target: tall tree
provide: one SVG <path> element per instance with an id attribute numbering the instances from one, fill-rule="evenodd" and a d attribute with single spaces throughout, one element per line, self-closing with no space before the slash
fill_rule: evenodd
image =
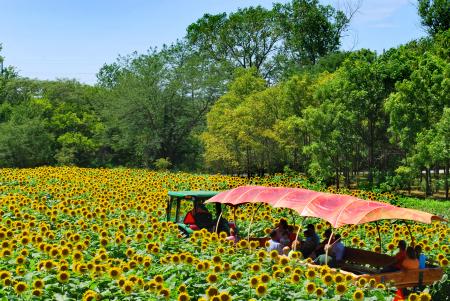
<path id="1" fill-rule="evenodd" d="M 285 40 L 285 47 L 294 60 L 303 64 L 315 64 L 319 58 L 337 50 L 341 44 L 341 39 L 342 35 L 346 30 L 350 21 L 351 16 L 346 16 L 344 12 L 336 9 L 329 5 L 325 6 L 320 4 L 318 0 L 294 0 L 285 4 L 276 4 L 274 9 L 278 12 L 279 21 L 283 30 L 283 36 Z"/>
<path id="2" fill-rule="evenodd" d="M 418 0 L 418 10 L 419 14 L 422 19 L 422 24 L 426 27 L 428 32 L 432 35 L 434 35 L 439 32 L 448 30 L 450 27 L 450 0 Z"/>
<path id="3" fill-rule="evenodd" d="M 273 59 L 277 54 L 279 50 L 282 34 L 277 22 L 275 12 L 258 6 L 239 9 L 233 13 L 228 14 L 224 13 L 215 15 L 206 14 L 194 23 L 189 26 L 187 30 L 187 38 L 190 44 L 194 46 L 199 51 L 214 59 L 216 63 L 223 64 L 233 68 L 237 67 L 250 68 L 254 67 L 265 77 L 269 77 L 275 66 Z M 232 68 L 228 70 L 232 73 Z"/>

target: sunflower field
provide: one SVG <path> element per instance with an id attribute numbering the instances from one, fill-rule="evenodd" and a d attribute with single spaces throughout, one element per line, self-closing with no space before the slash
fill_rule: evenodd
<path id="1" fill-rule="evenodd" d="M 168 190 L 223 190 L 249 184 L 305 188 L 326 191 L 326 187 L 309 182 L 306 178 L 280 175 L 251 179 L 217 175 L 200 175 L 185 173 L 156 172 L 137 169 L 88 169 L 72 167 L 43 167 L 31 169 L 0 169 L 0 300 L 241 300 L 392 300 L 396 290 L 393 286 L 364 278 L 356 279 L 342 272 L 334 272 L 326 266 L 315 266 L 295 252 L 288 257 L 273 252 L 269 253 L 244 238 L 235 244 L 225 239 L 226 233 L 212 233 L 202 230 L 187 238 L 180 233 L 176 224 L 165 222 Z M 444 279 L 439 283 L 410 295 L 409 300 L 441 300 L 448 288 L 448 260 L 450 256 L 449 228 L 446 223 L 435 223 L 430 225 L 412 224 L 411 229 L 417 243 L 421 244 L 425 254 L 444 268 Z M 315 223 L 319 235 L 328 227 L 326 222 L 317 219 L 304 220 L 284 210 L 263 207 L 256 212 L 250 228 L 251 236 L 264 237 L 283 217 L 301 227 L 311 222 Z M 380 245 L 375 225 L 366 224 L 359 226 L 346 226 L 339 229 L 345 245 L 379 252 Z M 409 240 L 408 228 L 400 223 L 380 222 L 383 253 L 394 254 L 399 239 Z M 364 198 L 401 204 L 402 198 L 390 194 L 362 191 L 341 191 Z M 256 206 L 248 205 L 236 209 L 236 222 L 246 234 Z M 431 212 L 449 217 L 446 209 L 440 210 L 439 205 L 433 205 Z M 189 204 L 184 205 L 182 212 L 189 210 Z"/>

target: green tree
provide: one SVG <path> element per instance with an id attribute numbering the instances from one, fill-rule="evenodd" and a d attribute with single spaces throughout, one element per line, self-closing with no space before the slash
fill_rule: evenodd
<path id="1" fill-rule="evenodd" d="M 242 119 L 247 118 L 246 113 L 239 109 L 249 96 L 266 89 L 266 82 L 256 74 L 257 72 L 255 68 L 250 69 L 238 69 L 235 74 L 235 78 L 229 85 L 228 91 L 221 97 L 216 102 L 207 115 L 207 126 L 205 131 L 202 135 L 202 140 L 205 147 L 205 161 L 208 166 L 216 170 L 225 171 L 231 173 L 241 173 L 245 172 L 249 175 L 253 172 L 252 167 L 250 145 L 241 142 L 249 138 L 247 135 L 249 130 L 242 125 L 250 124 Z"/>
<path id="2" fill-rule="evenodd" d="M 337 187 L 340 188 L 340 173 L 348 174 L 345 172 L 350 169 L 351 159 L 356 154 L 352 152 L 353 146 L 361 142 L 359 138 L 354 132 L 355 126 L 357 119 L 355 115 L 345 107 L 342 103 L 326 100 L 318 107 L 309 107 L 303 113 L 307 129 L 311 136 L 311 140 L 310 144 L 304 147 L 304 152 L 308 154 L 311 158 L 309 165 L 309 173 L 317 179 L 321 179 L 330 184 L 334 181 Z M 346 185 L 349 185 L 348 180 Z"/>
<path id="3" fill-rule="evenodd" d="M 47 114 L 50 108 L 49 103 L 44 100 L 38 99 L 31 99 L 28 101 L 15 106 L 6 122 L 0 123 L 0 166 L 17 167 L 31 167 L 53 163 L 52 153 L 54 148 L 54 137 L 49 130 L 49 125 L 43 117 Z"/>
<path id="4" fill-rule="evenodd" d="M 212 103 L 224 91 L 221 87 L 224 77 L 218 68 L 209 62 L 201 59 L 186 45 L 182 43 L 177 43 L 160 51 L 152 50 L 148 54 L 131 56 L 127 60 L 119 62 L 121 68 L 102 68 L 105 74 L 110 70 L 117 70 L 119 75 L 107 96 L 103 108 L 103 115 L 107 124 L 107 130 L 104 139 L 104 143 L 109 146 L 114 164 L 123 164 L 150 167 L 157 158 L 168 158 L 176 167 L 183 163 L 187 167 L 193 168 L 195 164 L 199 159 L 199 154 L 201 149 L 196 135 Z"/>
<path id="5" fill-rule="evenodd" d="M 346 16 L 344 12 L 335 9 L 329 5 L 325 6 L 320 4 L 318 0 L 294 0 L 285 4 L 279 4 L 275 5 L 275 9 L 278 13 L 278 17 L 282 28 L 286 48 L 295 61 L 301 62 L 303 64 L 315 64 L 319 58 L 323 57 L 332 52 L 337 51 L 341 43 L 341 39 L 342 35 L 346 30 L 351 19 Z"/>
<path id="6" fill-rule="evenodd" d="M 439 32 L 448 30 L 450 27 L 450 0 L 418 0 L 418 10 L 419 14 L 422 19 L 422 24 L 426 27 L 428 32 L 432 35 L 434 35 Z"/>
<path id="7" fill-rule="evenodd" d="M 446 199 L 449 199 L 449 179 L 450 157 L 450 107 L 446 107 L 439 122 L 434 126 L 430 134 L 431 138 L 429 143 L 427 146 L 431 155 L 433 162 L 438 166 L 443 167 L 444 171 L 445 195 Z"/>
<path id="8" fill-rule="evenodd" d="M 189 26 L 187 30 L 187 40 L 199 51 L 214 60 L 216 64 L 219 63 L 233 68 L 228 68 L 230 73 L 234 67 L 250 68 L 255 67 L 265 77 L 269 77 L 274 69 L 275 65 L 273 58 L 277 55 L 280 47 L 281 35 L 274 11 L 257 6 L 240 9 L 233 13 L 228 14 L 224 13 L 215 15 L 206 14 L 194 23 Z"/>

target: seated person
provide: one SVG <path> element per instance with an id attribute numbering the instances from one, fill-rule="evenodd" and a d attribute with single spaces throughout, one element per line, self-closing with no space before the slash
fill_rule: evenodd
<path id="1" fill-rule="evenodd" d="M 402 270 L 409 270 L 418 269 L 419 267 L 419 261 L 416 257 L 416 254 L 413 247 L 409 246 L 406 250 L 406 257 L 402 262 L 401 266 Z"/>
<path id="2" fill-rule="evenodd" d="M 326 252 L 328 248 L 328 257 L 327 257 L 325 252 L 325 254 L 321 254 L 320 256 L 316 258 L 315 262 L 319 264 L 324 265 L 326 262 L 330 267 L 334 267 L 341 262 L 342 262 L 344 255 L 345 251 L 345 247 L 342 242 L 340 234 L 336 234 L 332 239 L 332 244 L 328 245 L 327 243 L 324 248 Z"/>
<path id="3" fill-rule="evenodd" d="M 291 240 L 290 240 L 288 231 L 284 231 L 284 233 L 283 231 L 280 238 L 280 242 L 283 246 L 284 247 L 289 247 L 291 244 Z"/>
<path id="4" fill-rule="evenodd" d="M 318 244 L 315 239 L 314 237 L 314 233 L 309 229 L 305 230 L 307 231 L 304 231 L 305 241 L 301 243 L 299 250 L 302 254 L 304 258 L 306 258 L 310 256 L 317 246 Z"/>
<path id="5" fill-rule="evenodd" d="M 403 260 L 406 258 L 406 241 L 402 240 L 401 239 L 398 243 L 399 252 L 395 255 L 396 261 L 394 267 L 399 270 L 401 268 Z"/>
<path id="6" fill-rule="evenodd" d="M 325 253 L 325 249 L 323 248 L 330 242 L 330 237 L 332 233 L 332 230 L 330 229 L 326 229 L 324 233 L 324 240 L 321 242 L 319 244 L 311 255 L 312 255 L 313 258 L 317 258 L 316 257 Z"/>
<path id="7" fill-rule="evenodd" d="M 281 237 L 285 231 L 288 231 L 289 233 L 289 226 L 286 220 L 284 219 L 280 219 L 279 223 L 276 229 L 278 237 L 281 238 Z"/>
<path id="8" fill-rule="evenodd" d="M 272 230 L 270 234 L 270 239 L 268 242 L 268 244 L 267 251 L 270 252 L 274 250 L 276 250 L 280 255 L 283 254 L 283 248 L 282 244 L 278 241 L 277 231 L 276 230 Z"/>
<path id="9" fill-rule="evenodd" d="M 336 234 L 334 238 L 334 240 L 331 251 L 331 255 L 333 259 L 334 264 L 336 264 L 342 262 L 344 255 L 345 251 L 345 247 L 342 242 L 341 236 L 340 234 Z"/>
<path id="10" fill-rule="evenodd" d="M 396 261 L 393 265 L 385 267 L 382 270 L 382 272 L 390 272 L 397 271 L 401 270 L 403 261 L 406 257 L 406 241 L 402 240 L 401 239 L 398 243 L 399 252 L 395 255 L 395 259 Z"/>
<path id="11" fill-rule="evenodd" d="M 414 249 L 415 253 L 416 253 L 416 257 L 419 261 L 419 269 L 423 269 L 426 268 L 426 256 L 422 253 L 422 249 L 420 245 L 416 245 Z"/>
<path id="12" fill-rule="evenodd" d="M 190 225 L 190 229 L 196 230 L 205 228 L 209 230 L 211 230 L 214 225 L 213 226 L 213 221 L 212 216 L 207 209 L 205 205 L 200 203 L 196 206 L 194 203 L 194 208 L 186 214 L 183 223 Z"/>
<path id="13" fill-rule="evenodd" d="M 238 236 L 234 229 L 232 228 L 230 228 L 230 234 L 227 238 L 226 236 L 226 240 L 230 240 L 234 242 L 235 244 L 238 240 Z"/>
<path id="14" fill-rule="evenodd" d="M 312 236 L 311 236 L 314 241 L 317 245 L 320 243 L 320 238 L 318 234 L 317 234 L 315 230 L 315 226 L 312 224 L 308 224 L 306 228 L 312 232 Z"/>

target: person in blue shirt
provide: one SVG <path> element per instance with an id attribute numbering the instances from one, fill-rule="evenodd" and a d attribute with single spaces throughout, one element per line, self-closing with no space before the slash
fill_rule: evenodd
<path id="1" fill-rule="evenodd" d="M 312 234 L 310 239 L 312 239 L 314 243 L 314 244 L 318 245 L 320 243 L 320 239 L 319 235 L 315 232 L 315 226 L 312 224 L 308 224 L 307 226 L 307 230 L 311 231 L 311 235 Z"/>
<path id="2" fill-rule="evenodd" d="M 419 269 L 424 269 L 426 266 L 426 256 L 422 253 L 422 249 L 420 245 L 416 245 L 414 249 L 415 253 L 416 253 L 416 257 L 419 261 Z"/>

